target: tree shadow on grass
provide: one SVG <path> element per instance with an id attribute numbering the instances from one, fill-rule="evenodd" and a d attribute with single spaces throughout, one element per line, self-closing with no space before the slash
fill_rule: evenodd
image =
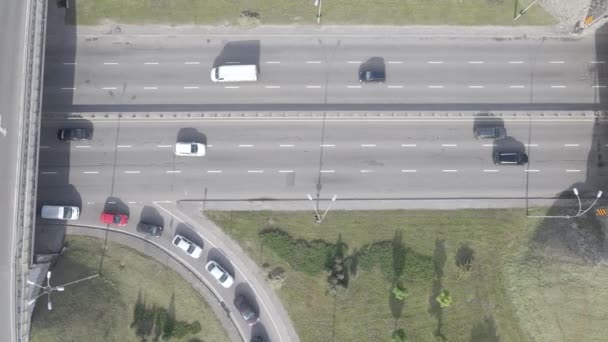
<path id="1" fill-rule="evenodd" d="M 456 266 L 463 270 L 467 271 L 470 269 L 475 258 L 474 251 L 467 243 L 460 244 L 460 246 L 456 254 L 455 261 Z"/>
<path id="2" fill-rule="evenodd" d="M 484 320 L 478 323 L 472 328 L 470 342 L 500 342 L 500 338 L 497 333 L 496 323 L 492 317 L 486 317 Z"/>
<path id="3" fill-rule="evenodd" d="M 405 261 L 407 250 L 403 242 L 402 234 L 401 230 L 396 230 L 393 238 L 392 245 L 393 271 L 394 272 L 393 287 L 402 286 L 401 282 L 401 278 L 404 272 L 405 266 Z M 389 306 L 396 325 L 397 320 L 401 317 L 404 305 L 404 300 L 397 299 L 393 293 L 391 288 L 389 291 Z"/>
<path id="4" fill-rule="evenodd" d="M 443 315 L 442 308 L 436 300 L 442 290 L 443 286 L 442 282 L 444 273 L 443 270 L 447 259 L 445 247 L 445 241 L 441 239 L 436 239 L 435 248 L 433 260 L 435 269 L 435 279 L 432 286 L 429 298 L 429 307 L 428 312 L 437 319 L 437 326 L 434 335 L 439 339 L 445 341 L 446 339 L 442 332 L 443 320 Z"/>

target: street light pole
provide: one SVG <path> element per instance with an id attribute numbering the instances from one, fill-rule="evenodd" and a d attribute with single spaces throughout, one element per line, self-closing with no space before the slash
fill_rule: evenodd
<path id="1" fill-rule="evenodd" d="M 320 24 L 321 16 L 322 0 L 315 0 L 314 6 L 318 7 L 317 22 L 317 24 Z"/>
<path id="2" fill-rule="evenodd" d="M 36 286 L 44 291 L 32 300 L 28 301 L 28 306 L 34 304 L 38 298 L 44 295 L 48 295 L 47 309 L 50 311 L 52 310 L 51 293 L 52 291 L 63 292 L 65 289 L 65 287 L 71 285 L 97 277 L 100 274 L 97 274 L 84 278 L 58 286 L 54 287 L 50 285 L 51 271 L 47 271 L 46 281 L 46 286 L 41 286 L 27 279 L 28 284 Z"/>
<path id="3" fill-rule="evenodd" d="M 307 194 L 308 199 L 311 201 L 315 213 L 314 218 L 315 216 L 315 223 L 320 223 L 321 219 L 321 217 L 318 211 L 318 201 L 316 205 L 311 195 L 309 194 Z"/>
<path id="4" fill-rule="evenodd" d="M 532 3 L 522 10 L 519 13 L 513 20 L 514 21 L 515 21 L 525 14 L 530 8 L 538 2 L 538 0 L 534 0 Z"/>
<path id="5" fill-rule="evenodd" d="M 323 220 L 327 214 L 332 205 L 336 200 L 337 199 L 337 195 L 336 194 L 332 197 L 331 201 L 328 206 L 324 213 L 320 218 L 318 223 L 320 224 Z"/>
<path id="6" fill-rule="evenodd" d="M 604 192 L 600 190 L 596 195 L 596 197 L 592 204 L 586 209 L 583 212 L 582 208 L 582 204 L 581 200 L 579 196 L 579 192 L 577 188 L 573 188 L 573 190 L 572 190 L 576 197 L 578 201 L 579 208 L 577 214 L 572 216 L 570 215 L 554 215 L 556 216 L 529 215 L 526 217 L 533 218 L 567 218 L 565 219 L 575 218 L 579 217 L 585 214 L 592 208 L 593 208 L 598 201 L 601 197 L 603 193 Z"/>

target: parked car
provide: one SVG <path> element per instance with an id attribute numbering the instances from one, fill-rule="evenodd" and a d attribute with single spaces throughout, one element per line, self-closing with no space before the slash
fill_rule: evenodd
<path id="1" fill-rule="evenodd" d="M 43 205 L 41 212 L 41 217 L 47 219 L 71 220 L 75 220 L 79 218 L 80 210 L 77 206 L 65 206 Z"/>
<path id="2" fill-rule="evenodd" d="M 528 158 L 527 154 L 520 152 L 494 152 L 494 163 L 498 165 L 523 165 L 528 162 Z"/>
<path id="3" fill-rule="evenodd" d="M 205 156 L 206 152 L 206 147 L 204 144 L 192 142 L 177 142 L 174 147 L 174 151 L 175 155 L 182 156 Z"/>
<path id="4" fill-rule="evenodd" d="M 65 128 L 58 131 L 58 139 L 64 141 L 84 141 L 91 140 L 93 131 L 87 128 Z"/>
<path id="5" fill-rule="evenodd" d="M 128 222 L 128 216 L 124 214 L 108 212 L 106 212 L 105 211 L 101 213 L 100 219 L 101 223 L 107 224 L 111 224 L 119 226 L 125 226 Z"/>
<path id="6" fill-rule="evenodd" d="M 255 312 L 250 304 L 247 300 L 243 295 L 239 295 L 234 299 L 234 304 L 239 311 L 243 319 L 251 326 L 255 325 L 259 320 L 258 316 Z"/>
<path id="7" fill-rule="evenodd" d="M 474 133 L 476 138 L 479 139 L 497 139 L 495 140 L 504 139 L 506 136 L 506 129 L 503 127 L 480 127 L 475 129 Z"/>
<path id="8" fill-rule="evenodd" d="M 202 248 L 184 237 L 178 234 L 176 234 L 172 242 L 174 245 L 192 257 L 196 259 L 200 257 L 202 253 Z"/>
<path id="9" fill-rule="evenodd" d="M 155 237 L 159 237 L 161 236 L 163 231 L 163 227 L 158 225 L 147 223 L 140 221 L 137 226 L 137 231 L 144 234 Z"/>
<path id="10" fill-rule="evenodd" d="M 207 271 L 225 288 L 229 288 L 234 284 L 234 280 L 230 274 L 225 270 L 214 260 L 210 260 L 206 265 Z"/>

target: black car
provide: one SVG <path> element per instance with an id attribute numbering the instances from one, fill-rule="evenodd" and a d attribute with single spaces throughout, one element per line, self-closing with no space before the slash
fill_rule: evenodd
<path id="1" fill-rule="evenodd" d="M 163 231 L 163 227 L 158 225 L 146 223 L 144 222 L 139 222 L 137 226 L 137 231 L 148 235 L 156 237 L 160 237 L 161 236 Z"/>
<path id="2" fill-rule="evenodd" d="M 385 82 L 386 78 L 385 72 L 380 70 L 361 70 L 359 73 L 359 79 L 360 83 L 382 82 Z"/>
<path id="3" fill-rule="evenodd" d="M 527 154 L 520 152 L 494 152 L 494 164 L 501 165 L 523 165 L 528 162 L 528 158 Z"/>
<path id="4" fill-rule="evenodd" d="M 239 311 L 243 319 L 251 326 L 255 325 L 258 321 L 258 316 L 244 296 L 240 295 L 234 299 L 234 304 Z"/>
<path id="5" fill-rule="evenodd" d="M 58 131 L 58 139 L 64 141 L 86 141 L 92 139 L 92 130 L 87 128 L 65 128 Z"/>

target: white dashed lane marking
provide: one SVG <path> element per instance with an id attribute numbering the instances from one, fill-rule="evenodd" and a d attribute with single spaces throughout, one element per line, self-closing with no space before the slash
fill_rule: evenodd
<path id="1" fill-rule="evenodd" d="M 271 86 L 265 86 L 266 89 L 276 89 L 281 88 L 281 86 L 273 85 Z"/>
<path id="2" fill-rule="evenodd" d="M 578 147 L 581 145 L 577 144 L 564 144 L 565 147 Z"/>
<path id="3" fill-rule="evenodd" d="M 376 147 L 376 145 L 374 144 L 362 144 L 359 146 L 364 147 Z"/>
<path id="4" fill-rule="evenodd" d="M 537 169 L 528 169 L 523 171 L 527 172 L 531 172 L 536 173 L 541 171 Z"/>
<path id="5" fill-rule="evenodd" d="M 550 64 L 563 64 L 566 62 L 562 61 L 550 61 Z"/>
<path id="6" fill-rule="evenodd" d="M 443 61 L 429 61 L 426 63 L 431 64 L 443 64 Z"/>
<path id="7" fill-rule="evenodd" d="M 374 172 L 374 170 L 370 170 L 364 169 L 365 170 L 360 170 L 360 173 L 370 173 Z"/>
<path id="8" fill-rule="evenodd" d="M 250 148 L 255 146 L 251 144 L 250 144 L 241 144 L 237 146 L 240 148 Z"/>
<path id="9" fill-rule="evenodd" d="M 433 89 L 440 89 L 445 87 L 442 85 L 429 85 L 428 88 Z"/>
<path id="10" fill-rule="evenodd" d="M 224 171 L 220 170 L 207 170 L 207 173 L 221 173 Z"/>
<path id="11" fill-rule="evenodd" d="M 319 64 L 322 62 L 320 61 L 306 61 L 306 64 Z"/>
<path id="12" fill-rule="evenodd" d="M 521 61 L 509 61 L 509 64 L 522 64 L 525 62 Z"/>
<path id="13" fill-rule="evenodd" d="M 97 174 L 100 172 L 98 171 L 85 171 L 82 173 L 87 174 Z"/>
<path id="14" fill-rule="evenodd" d="M 404 173 L 415 173 L 418 171 L 414 169 L 402 169 L 401 172 Z"/>
<path id="15" fill-rule="evenodd" d="M 352 89 L 357 89 L 363 87 L 359 85 L 358 86 L 354 86 L 350 85 L 348 86 L 347 87 L 347 88 Z"/>
<path id="16" fill-rule="evenodd" d="M 167 170 L 166 173 L 181 173 L 181 170 Z"/>
<path id="17" fill-rule="evenodd" d="M 160 63 L 156 62 L 145 62 L 144 65 L 157 65 Z"/>
<path id="18" fill-rule="evenodd" d="M 114 87 L 104 87 L 101 89 L 106 90 L 115 90 L 118 88 Z"/>
<path id="19" fill-rule="evenodd" d="M 523 85 L 510 85 L 509 88 L 515 89 L 519 89 L 524 88 L 526 87 Z"/>
<path id="20" fill-rule="evenodd" d="M 388 86 L 387 87 L 387 88 L 392 89 L 400 89 L 404 87 L 401 85 L 390 85 Z"/>
<path id="21" fill-rule="evenodd" d="M 592 61 L 589 63 L 596 64 L 605 64 L 605 61 Z"/>
<path id="22" fill-rule="evenodd" d="M 246 172 L 251 173 L 262 173 L 265 171 L 263 170 L 249 170 Z"/>
<path id="23" fill-rule="evenodd" d="M 114 62 L 105 62 L 102 64 L 107 65 L 117 65 L 120 63 Z"/>
<path id="24" fill-rule="evenodd" d="M 241 87 L 237 86 L 226 86 L 223 88 L 228 89 L 238 89 Z"/>
<path id="25" fill-rule="evenodd" d="M 183 89 L 199 89 L 199 87 L 197 86 L 184 86 Z"/>
<path id="26" fill-rule="evenodd" d="M 335 145 L 333 144 L 321 144 L 320 147 L 335 147 Z"/>
<path id="27" fill-rule="evenodd" d="M 401 147 L 415 147 L 418 145 L 416 144 L 401 144 Z"/>
<path id="28" fill-rule="evenodd" d="M 152 87 L 145 87 L 142 89 L 147 90 L 158 90 L 158 87 L 154 87 L 156 86 Z"/>
<path id="29" fill-rule="evenodd" d="M 447 173 L 455 173 L 459 171 L 455 169 L 445 169 L 443 170 L 442 171 L 442 172 Z"/>
<path id="30" fill-rule="evenodd" d="M 292 170 L 280 170 L 277 172 L 282 173 L 294 173 L 294 171 Z"/>
<path id="31" fill-rule="evenodd" d="M 319 85 L 309 85 L 307 86 L 306 87 L 306 88 L 311 89 L 318 89 L 322 87 Z"/>
<path id="32" fill-rule="evenodd" d="M 89 148 L 92 146 L 88 145 L 78 145 L 74 147 L 78 148 Z"/>
<path id="33" fill-rule="evenodd" d="M 335 170 L 320 170 L 321 173 L 335 173 Z"/>
<path id="34" fill-rule="evenodd" d="M 482 85 L 469 85 L 468 87 L 471 89 L 481 89 L 485 87 Z"/>
<path id="35" fill-rule="evenodd" d="M 184 62 L 184 64 L 189 65 L 197 65 L 201 63 L 199 62 Z"/>
<path id="36" fill-rule="evenodd" d="M 467 63 L 472 64 L 482 64 L 485 62 L 481 61 L 470 61 Z"/>
<path id="37" fill-rule="evenodd" d="M 571 173 L 576 173 L 582 171 L 578 169 L 567 169 L 566 172 Z"/>
<path id="38" fill-rule="evenodd" d="M 129 174 L 137 174 L 141 173 L 141 171 L 135 170 L 132 170 L 128 171 L 124 171 L 124 173 Z"/>
<path id="39" fill-rule="evenodd" d="M 440 146 L 445 147 L 457 147 L 457 144 L 443 144 Z"/>
<path id="40" fill-rule="evenodd" d="M 401 64 L 404 62 L 400 61 L 388 61 L 388 64 Z"/>
<path id="41" fill-rule="evenodd" d="M 524 146 L 529 147 L 537 147 L 540 145 L 536 144 L 524 144 Z"/>
<path id="42" fill-rule="evenodd" d="M 129 145 L 117 145 L 117 148 L 130 148 L 133 146 Z"/>
<path id="43" fill-rule="evenodd" d="M 483 170 L 483 172 L 490 173 L 500 172 L 498 171 L 500 170 L 492 169 L 487 169 Z"/>
<path id="44" fill-rule="evenodd" d="M 279 147 L 294 147 L 294 145 L 292 144 L 283 144 L 279 145 Z"/>
<path id="45" fill-rule="evenodd" d="M 564 85 L 551 85 L 551 88 L 566 88 L 566 86 Z"/>
<path id="46" fill-rule="evenodd" d="M 157 145 L 158 148 L 169 148 L 173 147 L 173 145 Z"/>
<path id="47" fill-rule="evenodd" d="M 278 61 L 267 61 L 266 64 L 279 64 L 282 62 Z"/>

